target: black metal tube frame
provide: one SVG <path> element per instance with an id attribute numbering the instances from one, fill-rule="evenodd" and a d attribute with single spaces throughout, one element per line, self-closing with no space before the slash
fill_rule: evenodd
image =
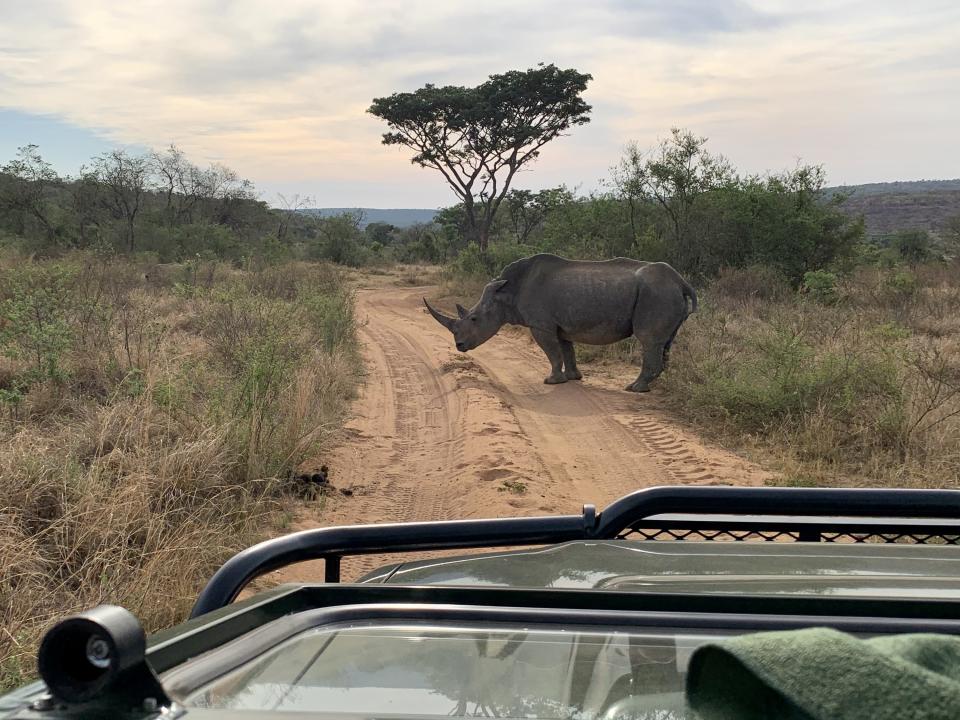
<path id="1" fill-rule="evenodd" d="M 635 591 L 622 592 L 594 589 L 571 589 L 486 586 L 316 583 L 277 587 L 257 597 L 222 608 L 151 637 L 148 659 L 157 672 L 163 672 L 255 631 L 259 633 L 276 620 L 296 617 L 317 609 L 377 607 L 409 608 L 417 605 L 430 608 L 455 605 L 483 610 L 495 608 L 548 610 L 571 615 L 583 611 L 614 614 L 637 613 L 644 615 L 682 614 L 686 619 L 677 625 L 684 628 L 699 615 L 720 626 L 735 616 L 760 618 L 796 618 L 807 624 L 829 625 L 837 618 L 846 618 L 861 623 L 860 631 L 867 631 L 867 625 L 874 624 L 876 632 L 883 632 L 882 625 L 897 624 L 900 632 L 944 632 L 960 635 L 960 603 L 950 599 L 901 597 L 892 598 L 778 594 L 766 595 L 703 594 Z M 620 618 L 629 625 L 629 615 Z"/>
<path id="2" fill-rule="evenodd" d="M 948 490 L 697 487 L 651 487 L 620 498 L 598 514 L 593 505 L 585 505 L 581 515 L 365 525 L 311 529 L 266 541 L 236 554 L 217 571 L 197 599 L 191 613 L 192 618 L 230 604 L 250 581 L 265 573 L 306 560 L 325 559 L 325 582 L 340 582 L 340 559 L 346 556 L 455 549 L 540 545 L 587 539 L 614 539 L 631 527 L 658 527 L 657 515 L 682 513 L 697 516 L 686 519 L 687 524 L 705 523 L 713 528 L 735 525 L 760 529 L 796 529 L 801 540 L 818 540 L 823 532 L 852 532 L 851 528 L 873 528 L 876 532 L 929 533 L 934 528 L 940 533 L 960 534 L 960 491 Z M 663 520 L 659 526 L 674 528 L 685 519 Z M 743 519 L 709 520 L 708 516 L 719 513 Z M 850 520 L 872 518 L 871 522 Z M 931 526 L 930 519 L 942 521 Z M 762 516 L 776 518 L 765 522 Z"/>
<path id="3" fill-rule="evenodd" d="M 416 603 L 340 605 L 316 608 L 288 615 L 263 625 L 246 635 L 243 645 L 214 645 L 163 677 L 164 686 L 172 696 L 185 697 L 215 679 L 240 667 L 308 629 L 321 628 L 332 630 L 362 622 L 402 623 L 406 624 L 427 623 L 432 629 L 439 623 L 478 623 L 488 632 L 501 631 L 528 632 L 532 626 L 540 630 L 561 629 L 567 632 L 603 632 L 612 629 L 641 633 L 696 631 L 721 635 L 827 626 L 845 632 L 871 635 L 921 632 L 960 635 L 960 619 L 916 619 L 895 617 L 867 617 L 852 615 L 787 615 L 772 613 L 688 613 L 664 610 L 615 610 L 436 604 L 421 601 Z"/>

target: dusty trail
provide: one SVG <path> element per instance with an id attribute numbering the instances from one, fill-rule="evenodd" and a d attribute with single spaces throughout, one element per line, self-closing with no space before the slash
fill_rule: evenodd
<path id="1" fill-rule="evenodd" d="M 761 484 L 769 474 L 730 452 L 706 445 L 668 418 L 656 391 L 640 396 L 621 390 L 636 375 L 636 368 L 606 369 L 585 365 L 583 381 L 550 386 L 541 383 L 549 365 L 526 333 L 502 333 L 467 356 L 454 350 L 450 334 L 425 313 L 420 298 L 435 288 L 401 288 L 387 285 L 358 291 L 357 313 L 368 377 L 339 447 L 324 460 L 331 470 L 330 480 L 338 489 L 351 489 L 353 496 L 331 495 L 320 512 L 306 508 L 295 524 L 296 529 L 329 525 L 578 512 L 584 502 L 600 507 L 637 488 L 668 484 Z M 259 584 L 322 578 L 322 563 L 305 563 L 264 578 Z M 343 576 L 348 580 L 394 559 L 381 557 L 346 559 Z"/>

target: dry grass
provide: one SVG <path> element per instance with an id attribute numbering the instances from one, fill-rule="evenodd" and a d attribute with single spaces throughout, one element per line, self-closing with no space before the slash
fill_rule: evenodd
<path id="1" fill-rule="evenodd" d="M 32 658 L 39 635 L 54 617 L 105 601 L 127 606 L 152 630 L 183 620 L 199 589 L 221 562 L 286 517 L 290 473 L 299 463 L 318 452 L 342 418 L 357 380 L 352 299 L 339 274 L 330 267 L 299 264 L 243 272 L 221 265 L 148 267 L 81 256 L 56 264 L 39 264 L 7 256 L 0 258 L 0 537 L 0 687 L 11 687 L 34 673 Z M 32 323 L 23 308 L 39 311 Z M 41 292 L 53 282 L 55 296 Z"/>
<path id="2" fill-rule="evenodd" d="M 765 297 L 730 283 L 717 282 L 702 291 L 702 311 L 689 319 L 679 334 L 670 370 L 662 382 L 681 410 L 706 431 L 751 447 L 782 472 L 790 485 L 879 485 L 905 487 L 956 487 L 960 481 L 960 322 L 960 268 L 939 265 L 913 269 L 863 269 L 838 283 L 836 301 L 824 305 L 803 294 L 773 292 Z"/>
<path id="3" fill-rule="evenodd" d="M 397 286 L 418 287 L 427 286 L 437 284 L 440 278 L 439 270 L 435 266 L 421 265 L 399 265 L 396 269 L 398 276 L 394 282 Z"/>
<path id="4" fill-rule="evenodd" d="M 440 300 L 450 304 L 459 303 L 469 308 L 473 306 L 479 299 L 489 279 L 460 275 L 446 270 L 439 273 L 440 289 Z"/>

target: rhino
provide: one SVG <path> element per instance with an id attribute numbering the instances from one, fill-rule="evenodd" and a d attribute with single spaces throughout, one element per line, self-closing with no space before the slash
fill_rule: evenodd
<path id="1" fill-rule="evenodd" d="M 571 260 L 550 254 L 538 254 L 509 263 L 498 277 L 487 284 L 478 302 L 469 311 L 457 304 L 457 319 L 439 312 L 424 298 L 425 307 L 435 319 L 453 334 L 457 350 L 463 352 L 474 349 L 494 336 L 504 324 L 526 326 L 549 360 L 552 370 L 543 382 L 556 384 L 583 378 L 576 364 L 574 342 L 605 346 L 635 335 L 643 347 L 642 372 L 625 389 L 632 392 L 647 392 L 652 381 L 658 377 L 668 364 L 670 348 L 682 323 L 697 307 L 697 295 L 689 283 L 669 264 L 621 258 L 599 261 Z"/>

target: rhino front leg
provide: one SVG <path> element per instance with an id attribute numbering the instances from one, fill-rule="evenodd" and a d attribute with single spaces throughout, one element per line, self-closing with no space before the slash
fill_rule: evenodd
<path id="1" fill-rule="evenodd" d="M 582 375 L 578 369 L 576 362 L 574 345 L 571 341 L 560 339 L 560 344 L 563 357 L 565 377 L 569 380 L 582 380 Z"/>
<path id="2" fill-rule="evenodd" d="M 563 361 L 564 357 L 559 338 L 556 332 L 551 332 L 535 329 L 531 329 L 531 333 L 534 339 L 544 352 L 551 363 L 552 372 L 543 382 L 547 384 L 557 384 L 566 382 L 567 378 L 563 372 Z"/>
<path id="3" fill-rule="evenodd" d="M 636 392 L 649 392 L 649 383 L 656 379 L 664 369 L 664 343 L 650 343 L 644 349 L 642 371 L 636 380 L 625 388 L 627 391 Z"/>

